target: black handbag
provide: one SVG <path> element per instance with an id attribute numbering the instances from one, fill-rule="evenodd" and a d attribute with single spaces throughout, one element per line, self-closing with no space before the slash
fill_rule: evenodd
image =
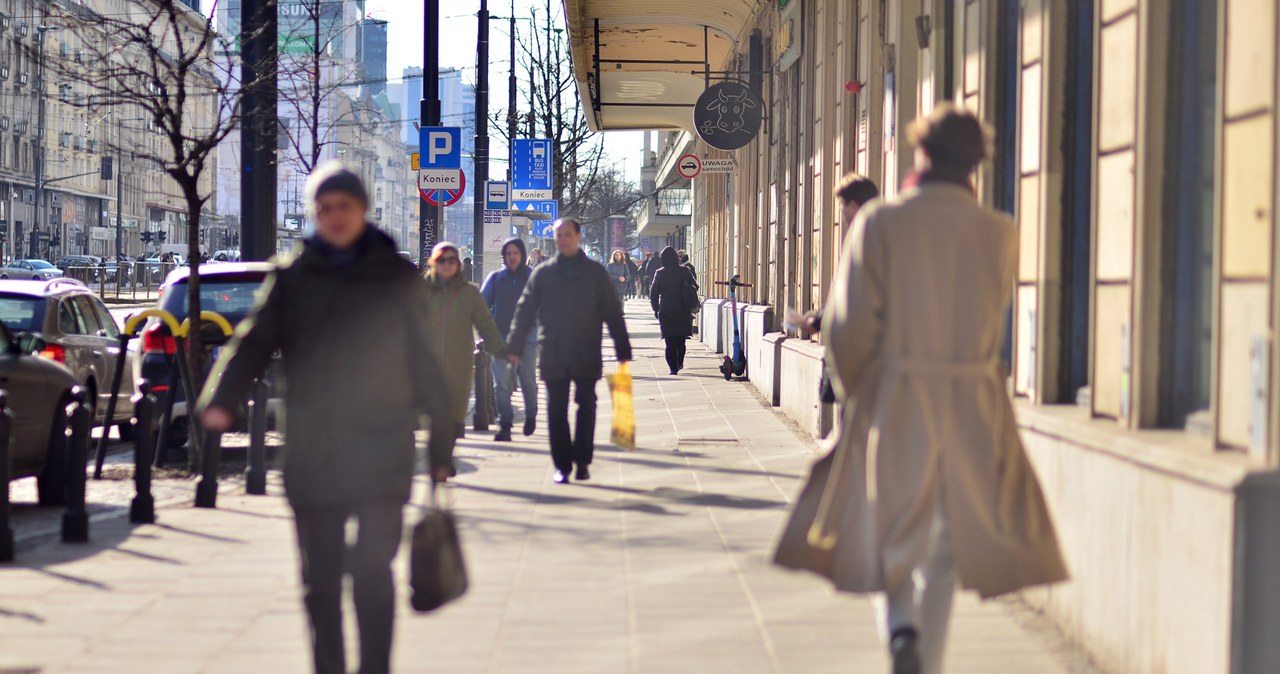
<path id="1" fill-rule="evenodd" d="M 413 529 L 410 567 L 411 607 L 420 613 L 433 611 L 463 596 L 468 588 L 469 582 L 456 520 L 450 511 L 438 506 L 437 485 L 433 483 L 431 489 L 431 503 L 429 509 Z"/>

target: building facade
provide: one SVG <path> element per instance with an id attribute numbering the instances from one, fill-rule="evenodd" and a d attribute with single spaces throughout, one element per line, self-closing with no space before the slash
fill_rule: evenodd
<path id="1" fill-rule="evenodd" d="M 1272 334 L 1280 313 L 1276 281 L 1277 5 L 1265 0 L 905 0 L 720 0 L 635 4 L 611 0 L 567 0 L 576 78 L 596 129 L 652 128 L 662 130 L 655 185 L 682 187 L 676 160 L 685 154 L 736 160 L 735 172 L 694 177 L 689 247 L 706 293 L 720 291 L 712 282 L 737 274 L 754 286 L 745 290 L 751 382 L 815 434 L 831 423 L 816 395 L 822 345 L 782 330 L 783 308 L 816 309 L 827 295 L 845 232 L 831 188 L 848 171 L 868 175 L 892 198 L 914 166 L 908 123 L 946 99 L 974 110 L 997 131 L 995 159 L 974 178 L 980 200 L 1015 217 L 1019 230 L 1019 260 L 1006 356 L 1022 434 L 1048 493 L 1073 575 L 1071 583 L 1025 594 L 1115 672 L 1273 671 L 1280 655 L 1253 627 L 1260 606 L 1277 606 L 1274 570 L 1257 567 L 1257 550 L 1273 542 L 1268 531 L 1248 516 L 1256 486 L 1280 464 L 1280 359 Z M 751 143 L 729 154 L 708 147 L 693 129 L 691 105 L 713 77 L 742 78 L 755 90 L 764 108 L 763 128 Z M 704 342 L 720 347 L 725 310 L 713 299 L 702 315 Z"/>

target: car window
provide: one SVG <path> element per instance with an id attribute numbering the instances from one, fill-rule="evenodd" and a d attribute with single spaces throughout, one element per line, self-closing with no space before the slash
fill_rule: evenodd
<path id="1" fill-rule="evenodd" d="M 21 269 L 32 269 L 31 265 L 25 261 L 20 261 L 15 265 Z"/>
<path id="2" fill-rule="evenodd" d="M 80 328 L 80 334 L 96 336 L 99 330 L 104 329 L 91 303 L 91 299 L 87 296 L 83 295 L 78 295 L 71 298 L 74 306 Z"/>
<path id="3" fill-rule="evenodd" d="M 13 295 L 0 295 L 0 323 L 13 332 L 38 332 L 42 330 L 45 304 L 44 299 Z"/>
<path id="4" fill-rule="evenodd" d="M 118 339 L 120 333 L 118 325 L 116 321 L 105 306 L 99 299 L 91 297 L 85 297 L 91 305 L 99 320 L 99 324 L 109 338 Z"/>
<path id="5" fill-rule="evenodd" d="M 68 335 L 80 334 L 80 325 L 70 302 L 59 302 L 58 315 L 58 330 L 61 334 Z"/>
<path id="6" fill-rule="evenodd" d="M 51 264 L 42 260 L 36 260 L 31 262 L 34 268 L 39 269 L 51 269 L 56 268 Z"/>
<path id="7" fill-rule="evenodd" d="M 229 319 L 233 324 L 246 316 L 255 303 L 256 294 L 266 275 L 260 272 L 202 276 L 201 283 L 201 308 L 205 311 L 214 311 Z M 188 317 L 188 287 L 185 280 L 167 289 L 163 301 L 163 308 L 171 313 L 180 321 Z"/>

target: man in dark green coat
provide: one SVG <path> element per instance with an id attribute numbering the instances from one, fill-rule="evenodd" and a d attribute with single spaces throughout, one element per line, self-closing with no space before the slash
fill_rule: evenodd
<path id="1" fill-rule="evenodd" d="M 433 479 L 443 482 L 451 469 L 454 438 L 448 388 L 429 343 L 425 287 L 414 267 L 400 256 L 392 239 L 366 222 L 369 199 L 359 177 L 336 163 L 319 168 L 307 181 L 307 203 L 317 225 L 316 234 L 266 280 L 256 307 L 241 324 L 211 374 L 198 405 L 206 428 L 226 431 L 236 409 L 277 350 L 281 353 L 287 386 L 284 480 L 288 499 L 294 510 L 317 674 L 346 673 L 341 608 L 344 571 L 351 571 L 360 637 L 361 673 L 388 673 L 393 630 L 395 590 L 390 566 L 402 538 L 402 509 L 409 497 L 415 461 L 415 431 L 423 412 L 448 433 L 431 433 L 430 466 Z M 345 526 L 352 516 L 358 519 L 359 535 L 347 565 Z"/>

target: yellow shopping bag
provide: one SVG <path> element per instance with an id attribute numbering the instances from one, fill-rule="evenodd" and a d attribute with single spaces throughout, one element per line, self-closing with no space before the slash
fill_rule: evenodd
<path id="1" fill-rule="evenodd" d="M 615 373 L 606 376 L 612 394 L 613 414 L 611 437 L 613 444 L 627 451 L 635 450 L 636 425 L 635 420 L 632 386 L 632 378 L 629 368 L 629 363 L 621 362 Z"/>

